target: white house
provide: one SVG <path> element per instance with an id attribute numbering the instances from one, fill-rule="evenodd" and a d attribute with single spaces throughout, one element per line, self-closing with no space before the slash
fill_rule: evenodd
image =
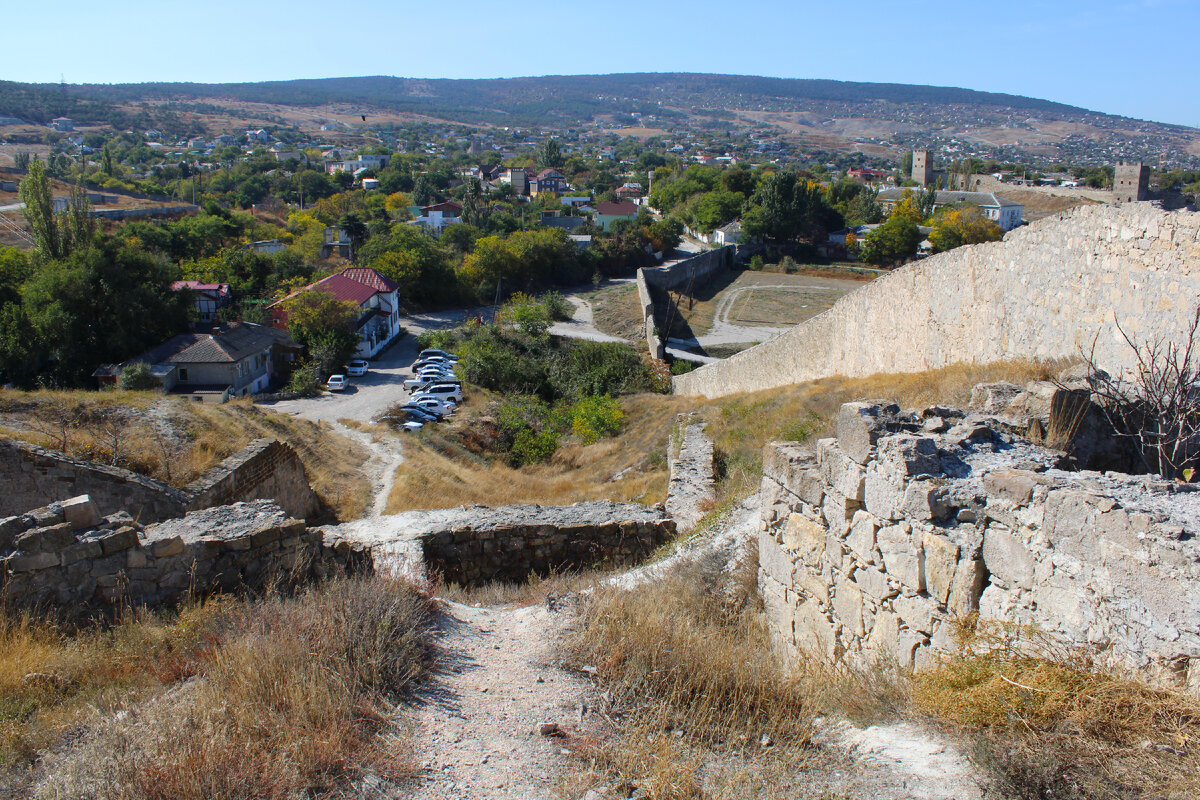
<path id="1" fill-rule="evenodd" d="M 934 210 L 948 205 L 967 204 L 978 206 L 985 217 L 995 222 L 1004 231 L 1012 230 L 1021 224 L 1023 213 L 1022 205 L 989 192 L 977 192 L 940 190 L 935 192 Z M 890 188 L 879 191 L 878 201 L 885 211 L 890 211 L 893 206 L 903 198 L 904 192 L 912 190 L 897 188 Z"/>

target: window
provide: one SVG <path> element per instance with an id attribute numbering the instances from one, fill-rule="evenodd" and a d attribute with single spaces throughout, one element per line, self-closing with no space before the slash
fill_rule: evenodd
<path id="1" fill-rule="evenodd" d="M 186 382 L 188 379 L 188 369 L 179 369 L 179 380 Z"/>

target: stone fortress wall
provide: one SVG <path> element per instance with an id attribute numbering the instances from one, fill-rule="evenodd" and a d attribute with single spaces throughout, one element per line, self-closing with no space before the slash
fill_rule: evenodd
<path id="1" fill-rule="evenodd" d="M 981 619 L 1033 625 L 1057 641 L 1089 649 L 1104 663 L 1141 670 L 1153 679 L 1200 693 L 1200 546 L 1194 537 L 1200 522 L 1200 487 L 1143 476 L 1057 469 L 1062 455 L 1008 434 L 995 420 L 940 407 L 904 416 L 896 407 L 858 401 L 841 407 L 835 439 L 820 440 L 815 448 L 775 442 L 765 449 L 759 546 L 760 588 L 775 646 L 793 659 L 803 652 L 862 666 L 882 660 L 920 669 L 940 651 L 953 651 L 955 622 L 977 612 Z"/>
<path id="2" fill-rule="evenodd" d="M 123 469 L 72 458 L 61 453 L 15 440 L 0 439 L 0 516 L 17 515 L 36 507 L 87 493 L 103 516 L 123 511 L 143 525 L 178 517 L 189 511 L 240 501 L 266 498 L 275 499 L 292 517 L 307 518 L 318 512 L 319 500 L 309 485 L 303 465 L 289 445 L 269 439 L 258 439 L 222 462 L 197 482 L 183 489 Z"/>
<path id="3" fill-rule="evenodd" d="M 636 274 L 636 283 L 643 319 L 648 350 L 651 357 L 661 360 L 665 357 L 664 339 L 655 332 L 657 328 L 653 290 L 665 292 L 687 284 L 703 286 L 721 271 L 731 267 L 739 249 L 731 244 L 715 249 L 706 251 L 664 267 L 640 268 Z"/>
<path id="4" fill-rule="evenodd" d="M 826 311 L 773 340 L 673 379 L 676 394 L 716 397 L 771 388 L 836 375 L 852 377 L 881 373 L 920 372 L 959 363 L 987 363 L 1006 359 L 1075 357 L 1095 344 L 1096 361 L 1111 372 L 1131 368 L 1131 354 L 1113 321 L 1139 340 L 1161 335 L 1178 340 L 1186 333 L 1200 295 L 1200 213 L 1163 211 L 1148 203 L 1085 206 L 1007 233 L 1001 242 L 959 248 L 900 268 L 844 297 Z"/>

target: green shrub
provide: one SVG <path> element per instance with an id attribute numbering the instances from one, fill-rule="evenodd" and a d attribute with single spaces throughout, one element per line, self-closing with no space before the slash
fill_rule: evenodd
<path id="1" fill-rule="evenodd" d="M 586 444 L 590 444 L 605 436 L 613 436 L 619 433 L 625 419 L 625 415 L 617 401 L 608 396 L 585 398 L 571 406 L 569 413 L 571 421 L 571 432 Z"/>
<path id="2" fill-rule="evenodd" d="M 303 363 L 293 371 L 285 391 L 307 395 L 314 395 L 320 392 L 322 385 L 320 365 L 310 360 Z"/>
<path id="3" fill-rule="evenodd" d="M 574 307 L 562 294 L 556 291 L 551 291 L 543 295 L 541 299 L 541 304 L 552 320 L 570 321 L 574 316 Z"/>
<path id="4" fill-rule="evenodd" d="M 798 266 L 796 261 L 790 256 L 784 256 L 780 263 L 780 266 L 783 272 L 789 274 L 795 274 L 798 270 Z"/>
<path id="5" fill-rule="evenodd" d="M 127 390 L 148 390 L 154 388 L 154 382 L 150 375 L 149 366 L 146 362 L 141 361 L 126 365 L 122 370 L 120 378 L 120 388 Z"/>
<path id="6" fill-rule="evenodd" d="M 752 256 L 749 262 L 748 269 L 755 271 L 761 271 L 764 266 L 764 261 L 761 255 L 757 255 Z"/>
<path id="7" fill-rule="evenodd" d="M 680 359 L 677 359 L 671 363 L 670 371 L 672 375 L 681 375 L 693 371 L 697 366 L 692 362 Z"/>
<path id="8" fill-rule="evenodd" d="M 539 432 L 535 432 L 531 429 L 525 429 L 518 432 L 514 440 L 510 456 L 513 466 L 520 466 L 547 461 L 558 448 L 558 433 L 549 428 L 545 428 Z"/>

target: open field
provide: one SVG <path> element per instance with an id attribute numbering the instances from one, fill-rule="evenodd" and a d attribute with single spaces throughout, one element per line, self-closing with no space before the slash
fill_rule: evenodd
<path id="1" fill-rule="evenodd" d="M 593 324 L 601 332 L 630 341 L 639 341 L 644 335 L 642 315 L 635 283 L 626 283 L 600 289 L 585 296 L 592 306 Z"/>
<path id="2" fill-rule="evenodd" d="M 671 326 L 672 335 L 682 338 L 699 337 L 718 332 L 724 327 L 788 327 L 804 321 L 828 309 L 842 296 L 860 287 L 862 281 L 809 275 L 746 271 L 730 274 L 696 291 L 692 297 L 672 295 L 678 312 Z"/>

